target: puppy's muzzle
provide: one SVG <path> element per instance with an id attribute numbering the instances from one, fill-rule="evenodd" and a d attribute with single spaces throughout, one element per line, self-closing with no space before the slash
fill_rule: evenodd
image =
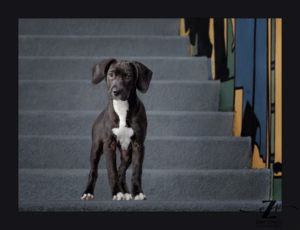
<path id="1" fill-rule="evenodd" d="M 117 96 L 120 95 L 120 91 L 116 89 L 113 89 L 112 92 L 113 96 Z"/>

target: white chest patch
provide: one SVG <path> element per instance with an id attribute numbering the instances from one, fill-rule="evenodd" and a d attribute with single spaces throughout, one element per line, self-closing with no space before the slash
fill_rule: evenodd
<path id="1" fill-rule="evenodd" d="M 117 137 L 117 141 L 120 143 L 122 151 L 123 150 L 127 150 L 128 146 L 130 143 L 130 138 L 133 134 L 134 132 L 132 128 L 126 127 L 126 118 L 129 107 L 128 100 L 124 101 L 118 100 L 120 101 L 113 100 L 113 106 L 115 111 L 119 117 L 119 128 L 113 128 L 112 131 L 116 136 Z"/>

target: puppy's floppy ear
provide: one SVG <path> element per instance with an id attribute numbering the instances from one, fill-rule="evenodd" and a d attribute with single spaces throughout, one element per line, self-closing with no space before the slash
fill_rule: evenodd
<path id="1" fill-rule="evenodd" d="M 137 74 L 136 86 L 138 90 L 142 93 L 146 93 L 149 87 L 150 81 L 151 81 L 153 72 L 144 65 L 141 63 L 136 61 L 132 61 L 133 64 L 135 65 Z"/>
<path id="2" fill-rule="evenodd" d="M 94 66 L 92 69 L 92 82 L 93 84 L 97 84 L 101 82 L 104 78 L 105 77 L 107 72 L 110 65 L 111 64 L 115 61 L 117 60 L 112 58 L 111 59 L 107 59 L 102 61 Z"/>

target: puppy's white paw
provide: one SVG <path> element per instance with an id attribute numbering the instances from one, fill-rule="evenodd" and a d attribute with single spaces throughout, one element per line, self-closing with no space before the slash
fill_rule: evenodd
<path id="1" fill-rule="evenodd" d="M 93 195 L 89 193 L 85 194 L 83 194 L 83 196 L 79 199 L 84 200 L 92 200 L 93 199 Z"/>
<path id="2" fill-rule="evenodd" d="M 146 196 L 142 193 L 138 194 L 140 195 L 135 196 L 135 200 L 146 200 Z"/>
<path id="3" fill-rule="evenodd" d="M 120 193 L 117 193 L 117 195 L 113 196 L 113 200 L 125 200 L 126 199 L 123 193 L 122 192 L 118 192 Z"/>
<path id="4" fill-rule="evenodd" d="M 125 200 L 133 200 L 132 195 L 130 193 L 126 193 L 124 194 L 125 196 Z"/>

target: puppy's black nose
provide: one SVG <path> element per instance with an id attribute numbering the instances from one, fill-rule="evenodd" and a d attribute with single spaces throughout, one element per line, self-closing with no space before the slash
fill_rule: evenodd
<path id="1" fill-rule="evenodd" d="M 113 94 L 114 96 L 118 96 L 120 93 L 121 92 L 115 89 L 113 89 Z"/>

